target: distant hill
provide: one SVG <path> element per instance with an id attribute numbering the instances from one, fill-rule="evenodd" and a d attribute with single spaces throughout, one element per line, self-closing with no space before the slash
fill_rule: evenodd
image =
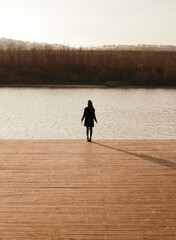
<path id="1" fill-rule="evenodd" d="M 95 47 L 94 47 L 95 49 L 104 50 L 129 50 L 127 51 L 131 50 L 140 51 L 142 50 L 143 51 L 176 51 L 176 46 L 172 45 L 152 45 L 148 44 L 150 45 L 144 44 L 139 44 L 137 45 L 106 45 Z"/>
<path id="2" fill-rule="evenodd" d="M 20 48 L 23 50 L 30 50 L 34 48 L 41 50 L 48 49 L 57 50 L 65 48 L 66 47 L 67 49 L 68 47 L 61 44 L 52 44 L 35 42 L 25 41 L 10 39 L 4 38 L 0 38 L 0 50 L 14 49 L 18 49 Z M 121 50 L 144 51 L 176 51 L 176 46 L 172 45 L 155 45 L 140 44 L 136 45 L 110 45 L 96 46 L 91 48 L 92 49 L 97 50 Z M 70 49 L 74 49 L 76 48 L 70 47 L 69 46 Z M 86 49 L 90 49 L 90 48 L 84 48 Z"/>
<path id="3" fill-rule="evenodd" d="M 41 49 L 50 49 L 57 50 L 63 48 L 64 46 L 60 44 L 51 44 L 35 42 L 25 41 L 10 39 L 4 38 L 0 38 L 0 50 L 14 49 L 18 49 L 21 48 L 23 50 L 30 50 L 34 48 Z"/>

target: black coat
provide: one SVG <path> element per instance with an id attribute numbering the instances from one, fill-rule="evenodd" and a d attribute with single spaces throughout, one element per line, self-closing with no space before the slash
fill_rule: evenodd
<path id="1" fill-rule="evenodd" d="M 94 127 L 94 120 L 97 121 L 95 114 L 95 110 L 94 108 L 90 109 L 91 108 L 86 107 L 84 110 L 83 116 L 81 120 L 83 121 L 85 117 L 84 126 L 90 127 Z"/>

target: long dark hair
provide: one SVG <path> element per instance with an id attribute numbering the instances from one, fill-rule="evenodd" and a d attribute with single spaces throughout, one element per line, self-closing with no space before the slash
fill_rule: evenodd
<path id="1" fill-rule="evenodd" d="M 88 107 L 91 112 L 95 111 L 94 110 L 93 104 L 91 100 L 88 100 Z"/>

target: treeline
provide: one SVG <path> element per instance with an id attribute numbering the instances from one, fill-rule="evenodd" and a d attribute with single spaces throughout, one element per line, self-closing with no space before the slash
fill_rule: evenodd
<path id="1" fill-rule="evenodd" d="M 0 85 L 11 84 L 31 84 L 35 85 L 42 84 L 47 84 L 52 85 L 57 84 L 72 85 L 105 85 L 110 87 L 127 86 L 176 86 L 176 52 L 156 51 L 123 51 L 111 50 L 71 49 L 68 47 L 64 47 L 59 50 L 46 49 L 44 50 L 35 49 L 27 50 L 9 48 L 8 50 L 0 50 Z"/>

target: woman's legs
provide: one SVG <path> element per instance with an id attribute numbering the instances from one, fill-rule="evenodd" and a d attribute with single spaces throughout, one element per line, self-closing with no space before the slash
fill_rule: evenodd
<path id="1" fill-rule="evenodd" d="M 93 130 L 93 128 L 88 126 L 86 128 L 87 140 L 90 141 L 91 141 Z M 89 137 L 89 129 L 90 131 L 90 140 Z"/>

